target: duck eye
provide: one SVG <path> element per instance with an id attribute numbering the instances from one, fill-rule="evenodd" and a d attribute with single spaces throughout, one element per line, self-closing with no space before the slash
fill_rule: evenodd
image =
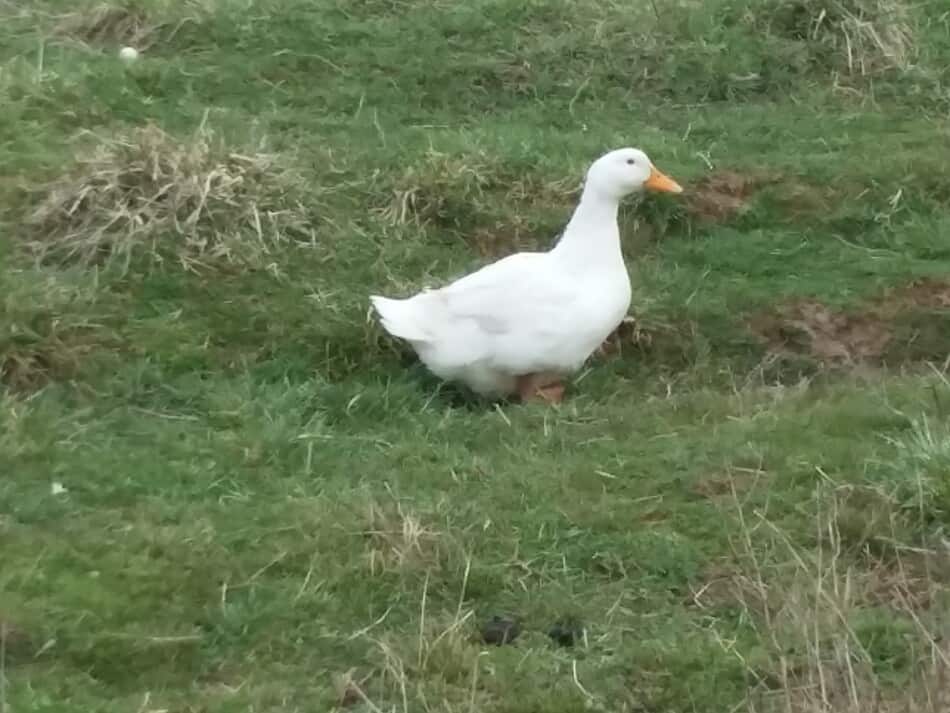
<path id="1" fill-rule="evenodd" d="M 625 162 L 629 165 L 635 165 L 636 161 L 632 158 L 628 158 Z"/>

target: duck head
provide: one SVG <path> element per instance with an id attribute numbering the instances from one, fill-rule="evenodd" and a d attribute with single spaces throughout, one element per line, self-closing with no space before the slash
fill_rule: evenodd
<path id="1" fill-rule="evenodd" d="M 585 183 L 585 192 L 589 191 L 618 201 L 628 195 L 645 191 L 673 193 L 680 193 L 684 190 L 679 184 L 658 170 L 643 151 L 633 148 L 622 148 L 605 154 L 594 162 L 588 171 Z"/>

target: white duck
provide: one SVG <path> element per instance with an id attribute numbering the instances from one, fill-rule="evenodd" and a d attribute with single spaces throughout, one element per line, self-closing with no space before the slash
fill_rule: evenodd
<path id="1" fill-rule="evenodd" d="M 406 299 L 370 296 L 386 331 L 409 342 L 428 369 L 444 380 L 462 382 L 480 395 L 495 397 L 517 394 L 523 399 L 540 398 L 550 403 L 561 402 L 564 390 L 562 377 L 579 369 L 585 361 L 623 321 L 631 301 L 631 286 L 622 255 L 617 216 L 620 200 L 630 194 L 646 190 L 680 193 L 683 188 L 655 168 L 645 153 L 630 147 L 609 152 L 590 165 L 580 202 L 560 239 L 550 252 L 515 253 L 441 288 L 424 291 Z"/>

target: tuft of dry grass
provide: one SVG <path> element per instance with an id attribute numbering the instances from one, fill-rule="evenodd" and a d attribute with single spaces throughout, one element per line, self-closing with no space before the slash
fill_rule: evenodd
<path id="1" fill-rule="evenodd" d="M 546 181 L 537 176 L 513 171 L 501 158 L 481 152 L 449 155 L 431 149 L 421 161 L 408 167 L 392 186 L 390 199 L 378 212 L 383 221 L 392 225 L 432 225 L 464 231 L 490 227 L 501 233 L 516 231 L 517 224 L 505 225 L 520 208 L 553 204 L 568 207 L 580 191 L 577 176 Z"/>
<path id="2" fill-rule="evenodd" d="M 145 256 L 156 262 L 175 261 L 191 271 L 218 262 L 264 267 L 272 251 L 296 238 L 311 239 L 306 210 L 299 198 L 299 176 L 283 166 L 277 156 L 259 152 L 243 153 L 230 149 L 203 125 L 191 138 L 179 140 L 151 124 L 118 138 L 100 140 L 90 155 L 81 156 L 63 176 L 43 188 L 27 223 L 31 234 L 30 247 L 42 262 L 89 265 L 119 260 L 127 268 L 133 259 Z"/>
<path id="3" fill-rule="evenodd" d="M 347 708 L 355 706 L 368 700 L 368 698 L 363 689 L 369 677 L 365 677 L 361 680 L 356 679 L 356 669 L 350 669 L 345 672 L 336 674 L 333 677 L 334 688 L 337 693 L 337 703 L 339 708 Z"/>
<path id="4" fill-rule="evenodd" d="M 117 5 L 101 3 L 91 8 L 61 15 L 57 20 L 54 30 L 55 35 L 75 39 L 88 44 L 126 44 L 142 48 L 146 47 L 159 26 L 150 20 L 144 8 L 132 3 Z"/>
<path id="5" fill-rule="evenodd" d="M 938 713 L 950 704 L 945 683 L 950 670 L 950 652 L 945 641 L 942 619 L 932 609 L 932 604 L 947 598 L 946 579 L 932 575 L 950 565 L 947 551 L 902 543 L 895 545 L 890 558 L 882 559 L 865 550 L 853 550 L 839 528 L 840 512 L 847 489 L 822 485 L 815 493 L 814 543 L 801 544 L 762 511 L 749 511 L 733 490 L 741 533 L 734 544 L 739 565 L 725 577 L 712 582 L 719 593 L 712 598 L 722 601 L 730 599 L 753 625 L 760 644 L 756 657 L 743 657 L 724 639 L 722 645 L 739 657 L 752 682 L 746 707 L 750 711 L 780 711 L 800 713 L 881 713 L 899 711 Z M 909 676 L 912 685 L 896 688 L 883 682 L 896 676 Z"/>
<path id="6" fill-rule="evenodd" d="M 101 2 L 90 7 L 79 7 L 73 11 L 53 16 L 52 36 L 87 45 L 100 46 L 130 45 L 142 50 L 148 49 L 158 43 L 169 40 L 186 22 L 199 22 L 205 9 L 195 0 L 157 5 L 153 3 L 147 7 L 135 0 L 126 0 L 117 3 Z"/>
<path id="7" fill-rule="evenodd" d="M 365 691 L 366 682 L 372 680 L 372 695 L 393 704 L 385 709 L 407 713 L 420 707 L 428 711 L 432 703 L 438 701 L 448 710 L 453 710 L 455 705 L 467 704 L 469 710 L 480 710 L 485 693 L 479 689 L 480 651 L 474 624 L 474 611 L 464 606 L 472 559 L 467 558 L 455 610 L 440 609 L 434 613 L 430 611 L 428 575 L 422 587 L 418 619 L 412 623 L 412 632 L 392 630 L 377 635 L 368 633 L 385 620 L 385 615 L 371 625 L 356 634 L 372 644 L 369 657 L 375 664 L 375 671 L 357 684 L 351 671 L 336 679 L 345 684 L 342 691 L 350 691 L 350 701 L 360 700 L 374 711 L 382 711 Z"/>
<path id="8" fill-rule="evenodd" d="M 473 612 L 467 611 L 450 618 L 423 620 L 417 633 L 413 636 L 389 633 L 374 640 L 375 650 L 370 656 L 376 660 L 376 683 L 388 700 L 402 699 L 401 710 L 407 713 L 414 709 L 410 702 L 424 700 L 430 697 L 441 698 L 449 694 L 448 682 L 452 683 L 453 696 L 460 695 L 467 681 L 477 682 L 479 665 L 479 647 L 473 642 L 475 634 L 472 622 Z M 473 689 L 470 694 L 473 698 L 479 694 Z"/>
<path id="9" fill-rule="evenodd" d="M 484 207 L 488 200 L 486 192 L 498 186 L 503 180 L 498 167 L 484 155 L 453 156 L 430 150 L 422 162 L 409 166 L 393 187 L 391 200 L 379 211 L 383 220 L 393 225 L 415 224 L 420 225 L 430 222 L 458 227 L 464 224 L 465 220 Z"/>
<path id="10" fill-rule="evenodd" d="M 441 541 L 443 534 L 423 523 L 421 518 L 398 503 L 392 506 L 381 506 L 372 502 L 368 507 L 366 516 L 367 526 L 364 532 L 369 542 L 367 557 L 372 574 L 410 569 L 430 569 L 438 566 L 442 555 L 443 545 Z"/>
<path id="11" fill-rule="evenodd" d="M 774 29 L 778 29 L 780 33 L 822 44 L 836 57 L 839 68 L 853 75 L 869 75 L 892 69 L 905 70 L 911 66 L 916 55 L 914 27 L 910 8 L 904 0 L 780 0 L 776 13 L 764 20 Z"/>

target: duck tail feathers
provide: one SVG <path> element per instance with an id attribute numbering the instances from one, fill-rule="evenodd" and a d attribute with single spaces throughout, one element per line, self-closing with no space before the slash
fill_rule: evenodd
<path id="1" fill-rule="evenodd" d="M 372 304 L 380 318 L 383 326 L 392 336 L 411 341 L 429 341 L 430 336 L 420 324 L 418 312 L 418 304 L 414 298 L 402 299 L 393 299 L 374 295 L 370 297 Z"/>

